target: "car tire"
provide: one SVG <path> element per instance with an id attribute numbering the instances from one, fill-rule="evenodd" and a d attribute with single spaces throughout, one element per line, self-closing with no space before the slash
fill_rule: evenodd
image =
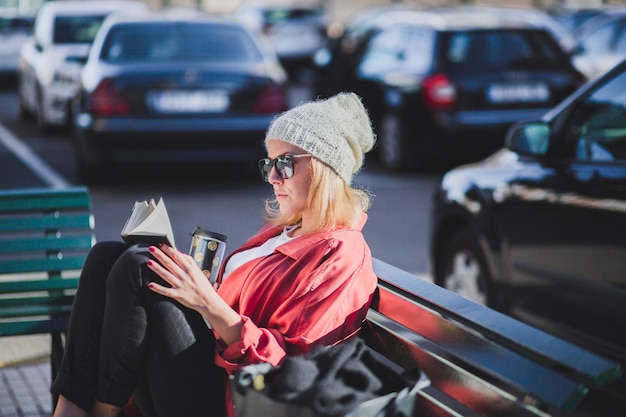
<path id="1" fill-rule="evenodd" d="M 380 123 L 381 127 L 378 139 L 378 153 L 380 162 L 385 169 L 392 172 L 399 172 L 408 170 L 411 150 L 407 143 L 407 137 L 405 123 L 397 112 L 388 111 L 383 116 Z M 417 166 L 412 167 L 417 169 Z"/>
<path id="2" fill-rule="evenodd" d="M 482 305 L 492 306 L 491 281 L 483 253 L 476 238 L 470 229 L 464 228 L 454 233 L 445 245 L 437 262 L 438 264 L 436 271 L 435 283 L 468 299 Z"/>
<path id="3" fill-rule="evenodd" d="M 26 101 L 23 94 L 23 81 L 21 77 L 18 77 L 17 97 L 18 103 L 19 115 L 19 119 L 23 121 L 31 120 L 32 122 L 33 116 L 32 112 L 27 108 Z"/>
<path id="4" fill-rule="evenodd" d="M 47 121 L 45 117 L 45 112 L 43 94 L 40 86 L 37 90 L 37 96 L 36 115 L 35 113 L 36 118 L 37 126 L 40 132 L 44 134 L 49 132 L 50 126 Z"/>

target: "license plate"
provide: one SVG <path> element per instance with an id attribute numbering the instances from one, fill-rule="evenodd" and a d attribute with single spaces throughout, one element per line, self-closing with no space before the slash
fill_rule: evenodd
<path id="1" fill-rule="evenodd" d="M 550 98 L 550 92 L 547 86 L 542 83 L 525 83 L 521 84 L 518 83 L 514 84 L 493 84 L 488 87 L 487 92 L 487 98 L 492 103 L 534 102 L 547 102 Z"/>
<path id="2" fill-rule="evenodd" d="M 161 92 L 156 92 L 148 93 L 147 97 L 148 105 L 155 111 L 159 113 L 190 113 L 223 112 L 227 110 L 229 105 L 229 97 L 227 93 L 219 91 L 165 91 Z"/>

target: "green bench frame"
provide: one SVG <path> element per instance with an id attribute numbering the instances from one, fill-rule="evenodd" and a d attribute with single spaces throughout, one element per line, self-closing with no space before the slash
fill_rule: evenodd
<path id="1" fill-rule="evenodd" d="M 88 252 L 95 242 L 94 221 L 90 196 L 86 187 L 71 187 L 60 189 L 46 189 L 42 188 L 7 190 L 0 191 L 0 336 L 51 334 L 51 354 L 50 358 L 52 377 L 56 376 L 64 348 L 64 337 L 68 327 L 70 314 L 80 271 Z"/>

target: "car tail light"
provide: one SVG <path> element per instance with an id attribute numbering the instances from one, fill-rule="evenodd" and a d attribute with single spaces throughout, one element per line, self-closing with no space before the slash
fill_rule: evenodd
<path id="1" fill-rule="evenodd" d="M 130 106 L 121 94 L 115 87 L 113 81 L 109 79 L 105 79 L 98 85 L 91 95 L 88 105 L 89 110 L 92 115 L 97 117 L 110 116 L 122 116 L 130 113 Z"/>
<path id="2" fill-rule="evenodd" d="M 438 74 L 433 76 L 425 77 L 422 81 L 422 87 L 424 104 L 429 108 L 443 110 L 452 108 L 454 106 L 456 99 L 456 89 L 450 80 L 444 75 Z"/>
<path id="3" fill-rule="evenodd" d="M 281 112 L 286 110 L 286 97 L 284 89 L 282 87 L 275 85 L 267 85 L 262 91 L 253 107 L 253 112 L 259 114 L 269 114 Z"/>

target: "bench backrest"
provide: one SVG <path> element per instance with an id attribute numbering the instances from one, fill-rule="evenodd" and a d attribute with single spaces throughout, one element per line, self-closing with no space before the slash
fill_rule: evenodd
<path id="1" fill-rule="evenodd" d="M 370 346 L 406 369 L 418 368 L 424 371 L 431 380 L 431 385 L 422 395 L 424 415 L 489 416 L 567 415 L 578 406 L 590 390 L 605 385 L 621 376 L 620 364 L 606 359 L 495 311 L 467 300 L 458 295 L 376 259 L 373 264 L 379 279 L 378 291 L 372 304 L 362 336 Z"/>
<path id="2" fill-rule="evenodd" d="M 74 293 L 77 286 L 79 273 L 87 253 L 95 242 L 94 223 L 90 198 L 86 187 L 74 187 L 65 189 L 32 189 L 6 190 L 0 192 L 0 336 L 26 334 L 62 332 L 66 330 Z"/>

